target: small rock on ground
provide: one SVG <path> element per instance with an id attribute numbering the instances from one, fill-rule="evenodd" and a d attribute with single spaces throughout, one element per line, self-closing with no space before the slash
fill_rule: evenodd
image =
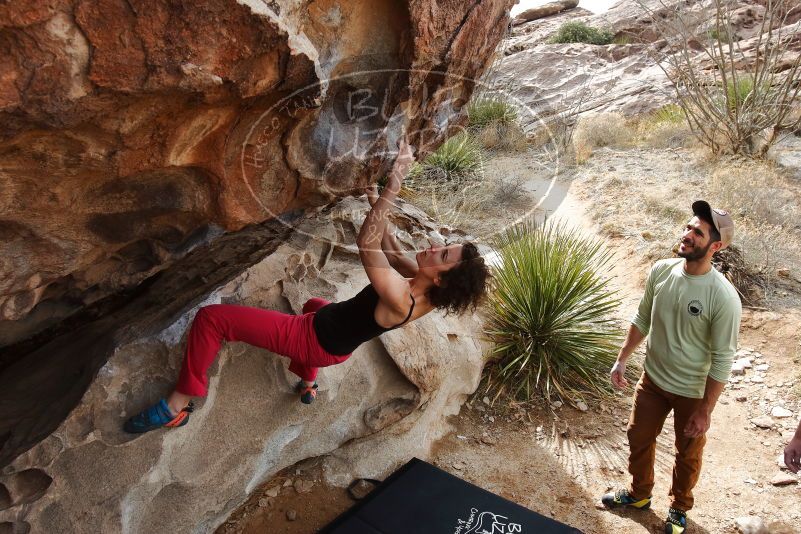
<path id="1" fill-rule="evenodd" d="M 312 489 L 314 485 L 314 481 L 298 479 L 293 484 L 295 490 L 299 494 L 309 493 Z"/>
<path id="2" fill-rule="evenodd" d="M 779 406 L 775 406 L 771 411 L 771 416 L 777 418 L 783 418 L 792 417 L 793 413 L 789 410 L 783 407 Z"/>
<path id="3" fill-rule="evenodd" d="M 796 476 L 790 473 L 786 473 L 782 472 L 777 474 L 771 479 L 770 483 L 775 486 L 779 486 L 794 485 L 798 483 L 798 480 Z"/>
<path id="4" fill-rule="evenodd" d="M 372 483 L 362 479 L 357 482 L 350 487 L 349 491 L 353 497 L 358 500 L 364 499 L 375 487 Z"/>
<path id="5" fill-rule="evenodd" d="M 735 522 L 738 531 L 742 534 L 767 534 L 767 529 L 761 518 L 756 516 L 738 517 Z"/>
<path id="6" fill-rule="evenodd" d="M 772 428 L 774 424 L 773 419 L 767 415 L 763 415 L 758 417 L 751 420 L 751 422 L 759 428 L 768 429 Z"/>
<path id="7" fill-rule="evenodd" d="M 480 440 L 483 443 L 487 445 L 496 445 L 498 441 L 497 440 L 497 439 L 489 435 L 485 436 L 482 436 Z"/>
<path id="8" fill-rule="evenodd" d="M 787 469 L 787 467 L 784 460 L 784 454 L 780 453 L 777 458 L 777 464 L 780 469 Z"/>

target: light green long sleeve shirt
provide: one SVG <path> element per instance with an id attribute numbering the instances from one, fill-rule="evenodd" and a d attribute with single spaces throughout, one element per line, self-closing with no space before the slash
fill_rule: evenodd
<path id="1" fill-rule="evenodd" d="M 736 348 L 742 310 L 738 294 L 729 281 L 715 269 L 703 275 L 690 275 L 685 272 L 683 258 L 657 261 L 652 267 L 647 279 L 645 292 L 632 322 L 647 339 L 645 371 L 655 384 L 666 391 L 685 397 L 703 398 L 707 377 L 725 383 L 729 377 Z"/>

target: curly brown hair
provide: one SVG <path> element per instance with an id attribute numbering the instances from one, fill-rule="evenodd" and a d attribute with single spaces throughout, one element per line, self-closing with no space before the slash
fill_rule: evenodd
<path id="1" fill-rule="evenodd" d="M 490 277 L 489 269 L 475 244 L 468 242 L 462 245 L 462 258 L 460 262 L 440 275 L 440 284 L 432 286 L 427 293 L 429 301 L 438 309 L 444 309 L 446 314 L 454 313 L 461 314 L 469 309 L 474 311 L 486 293 Z"/>

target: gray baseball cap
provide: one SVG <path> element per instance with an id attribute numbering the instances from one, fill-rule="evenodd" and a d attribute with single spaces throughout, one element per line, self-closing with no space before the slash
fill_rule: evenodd
<path id="1" fill-rule="evenodd" d="M 693 214 L 709 222 L 711 221 L 720 234 L 724 249 L 729 246 L 734 236 L 734 223 L 732 218 L 728 212 L 719 208 L 712 208 L 708 202 L 701 200 L 693 202 L 692 207 Z"/>

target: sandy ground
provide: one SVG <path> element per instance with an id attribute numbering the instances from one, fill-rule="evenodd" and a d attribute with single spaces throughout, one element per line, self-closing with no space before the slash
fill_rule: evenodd
<path id="1" fill-rule="evenodd" d="M 487 405 L 480 390 L 451 421 L 453 432 L 436 444 L 430 461 L 443 469 L 531 509 L 591 533 L 629 533 L 660 532 L 667 509 L 672 466 L 673 419 L 669 419 L 658 442 L 653 508 L 649 511 L 609 512 L 598 505 L 601 493 L 628 484 L 626 425 L 631 404 L 631 390 L 607 401 L 590 406 L 586 414 L 567 407 L 553 411 L 542 406 Z M 772 526 L 771 532 L 801 532 L 801 485 L 774 486 L 770 480 L 781 472 L 777 461 L 801 414 L 801 310 L 792 305 L 767 310 L 745 309 L 739 347 L 753 351 L 754 367 L 730 381 L 715 410 L 705 452 L 702 475 L 695 492 L 696 506 L 690 513 L 688 533 L 736 532 L 735 518 L 756 515 Z M 643 239 L 630 231 L 613 238 L 600 228 L 604 225 L 603 209 L 599 217 L 598 182 L 593 170 L 642 165 L 642 155 L 636 151 L 628 153 L 596 154 L 575 178 L 551 181 L 547 175 L 537 172 L 525 185 L 538 203 L 546 190 L 551 196 L 540 205 L 547 213 L 605 241 L 618 255 L 612 274 L 612 284 L 620 290 L 625 299 L 619 315 L 622 329 L 639 298 L 651 248 L 643 246 Z M 327 487 L 314 460 L 287 470 L 263 486 L 217 532 L 222 533 L 307 533 L 316 531 L 354 503 L 344 489 Z M 759 428 L 751 421 L 770 412 L 777 405 L 791 410 L 793 417 L 771 419 L 772 428 Z M 517 156 L 495 159 L 497 173 L 512 167 L 532 168 L 536 167 Z M 783 305 L 797 300 L 782 299 Z"/>

